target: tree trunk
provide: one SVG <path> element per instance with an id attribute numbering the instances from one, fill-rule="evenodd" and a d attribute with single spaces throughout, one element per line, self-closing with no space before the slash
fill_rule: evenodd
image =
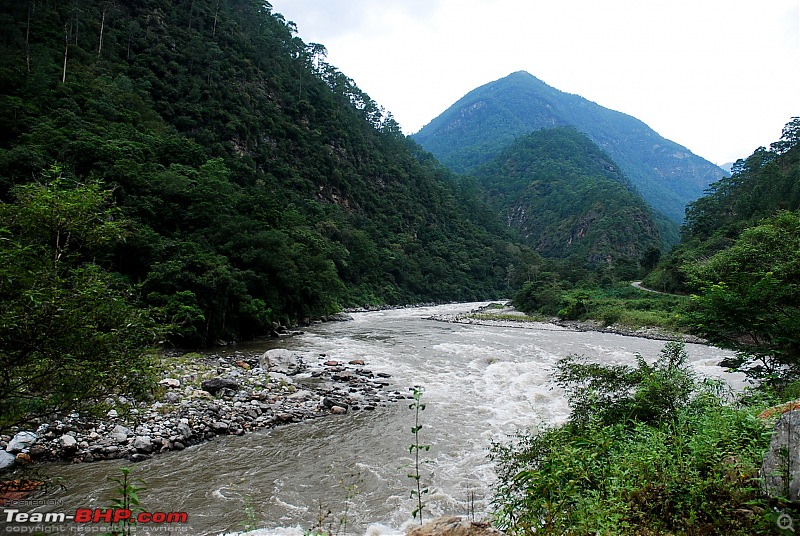
<path id="1" fill-rule="evenodd" d="M 196 0 L 192 0 L 191 4 L 190 5 L 189 20 L 188 31 L 191 32 L 192 28 L 192 22 L 193 22 L 192 18 L 194 9 L 195 1 Z"/>
<path id="2" fill-rule="evenodd" d="M 215 37 L 217 21 L 218 19 L 218 15 L 220 3 L 220 0 L 217 0 L 216 8 L 213 22 L 212 33 L 212 37 Z"/>
<path id="3" fill-rule="evenodd" d="M 68 53 L 69 41 L 69 34 L 66 22 L 64 27 L 65 35 L 65 45 L 64 60 L 62 76 L 62 84 L 65 83 L 67 68 Z"/>
<path id="4" fill-rule="evenodd" d="M 75 5 L 74 9 L 75 13 L 75 45 L 78 46 L 79 23 L 79 13 L 78 0 L 75 0 Z"/>
<path id="5" fill-rule="evenodd" d="M 103 9 L 102 13 L 100 33 L 99 40 L 98 55 L 98 59 L 101 55 L 103 43 L 104 27 L 106 12 L 108 5 L 106 4 Z"/>
<path id="6" fill-rule="evenodd" d="M 28 7 L 27 24 L 26 29 L 25 46 L 25 50 L 27 71 L 30 75 L 31 70 L 30 61 L 30 29 L 32 6 L 32 2 L 29 2 Z"/>

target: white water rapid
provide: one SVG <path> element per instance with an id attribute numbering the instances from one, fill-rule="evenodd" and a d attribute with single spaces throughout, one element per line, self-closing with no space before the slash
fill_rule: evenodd
<path id="1" fill-rule="evenodd" d="M 458 324 L 426 320 L 430 315 L 464 313 L 483 304 L 460 304 L 444 306 L 353 314 L 355 321 L 314 326 L 302 335 L 261 345 L 239 346 L 237 350 L 258 351 L 280 347 L 304 354 L 311 363 L 321 354 L 340 361 L 363 359 L 371 371 L 391 374 L 388 389 L 406 393 L 413 384 L 424 386 L 421 442 L 433 446 L 423 454 L 422 481 L 428 485 L 426 518 L 443 514 L 484 516 L 488 510 L 494 473 L 486 454 L 492 441 L 504 441 L 513 432 L 564 421 L 570 412 L 562 394 L 549 377 L 556 361 L 570 354 L 583 354 L 600 362 L 633 364 L 635 353 L 654 360 L 665 342 L 594 332 L 575 332 L 544 323 L 524 328 Z M 397 534 L 410 523 L 414 502 L 409 496 L 414 481 L 408 478 L 414 414 L 404 402 L 392 406 L 334 416 L 235 437 L 225 437 L 178 452 L 168 452 L 136 465 L 121 461 L 66 466 L 50 465 L 46 470 L 67 487 L 54 494 L 64 509 L 108 507 L 115 486 L 107 480 L 122 466 L 133 466 L 133 475 L 145 481 L 148 489 L 140 493 L 141 506 L 149 511 L 188 512 L 190 529 L 182 533 L 177 527 L 140 527 L 138 534 L 187 534 L 199 536 L 259 528 L 258 534 L 299 534 L 315 525 L 320 514 L 330 510 L 335 530 L 347 504 L 347 534 Z M 741 385 L 742 377 L 726 374 L 716 363 L 731 354 L 715 348 L 690 344 L 686 347 L 696 371 Z"/>

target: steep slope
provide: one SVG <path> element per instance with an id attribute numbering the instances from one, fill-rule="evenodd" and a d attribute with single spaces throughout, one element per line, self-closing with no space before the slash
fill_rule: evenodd
<path id="1" fill-rule="evenodd" d="M 639 194 L 634 191 L 617 166 L 601 149 L 584 135 L 571 128 L 561 128 L 542 130 L 517 138 L 493 160 L 477 168 L 475 174 L 487 193 L 490 202 L 503 216 L 510 227 L 515 228 L 539 254 L 550 257 L 564 257 L 575 256 L 591 263 L 609 263 L 617 259 L 640 260 L 647 250 L 659 246 L 660 238 L 649 208 Z"/>
<path id="2" fill-rule="evenodd" d="M 682 222 L 686 204 L 701 196 L 707 186 L 725 175 L 724 171 L 681 146 L 663 138 L 642 122 L 630 116 L 600 106 L 579 96 L 565 93 L 551 87 L 526 72 L 517 72 L 473 90 L 415 134 L 413 138 L 455 172 L 467 172 L 494 157 L 516 137 L 536 130 L 558 126 L 572 126 L 586 134 L 618 163 L 626 176 L 651 206 L 678 223 Z"/>
<path id="3" fill-rule="evenodd" d="M 794 118 L 784 127 L 781 140 L 772 144 L 770 149 L 760 148 L 747 158 L 737 161 L 732 167 L 732 175 L 711 185 L 706 195 L 688 205 L 681 244 L 665 258 L 647 279 L 645 283 L 652 288 L 670 291 L 699 291 L 687 275 L 693 266 L 704 263 L 711 257 L 732 247 L 746 229 L 752 228 L 784 211 L 795 212 L 800 211 L 800 118 Z"/>
<path id="4" fill-rule="evenodd" d="M 143 304 L 161 307 L 165 321 L 177 325 L 181 344 L 205 344 L 267 333 L 271 323 L 327 314 L 349 305 L 484 298 L 504 290 L 509 240 L 505 227 L 447 171 L 400 133 L 397 123 L 347 77 L 324 61 L 324 47 L 303 43 L 292 26 L 266 2 L 254 0 L 51 1 L 31 0 L 0 3 L 0 201 L 11 200 L 14 184 L 47 179 L 42 172 L 57 162 L 64 177 L 79 180 L 90 177 L 103 181 L 133 225 L 124 245 L 95 259 L 133 285 Z"/>

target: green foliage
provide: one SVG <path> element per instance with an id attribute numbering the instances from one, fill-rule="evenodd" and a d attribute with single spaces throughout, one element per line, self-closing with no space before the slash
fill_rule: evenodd
<path id="1" fill-rule="evenodd" d="M 125 510 L 131 513 L 130 518 L 121 520 L 114 526 L 109 527 L 110 532 L 106 536 L 129 536 L 135 533 L 135 516 L 140 512 L 145 511 L 140 507 L 139 492 L 146 490 L 144 481 L 130 477 L 131 469 L 126 467 L 119 468 L 120 476 L 116 478 L 109 478 L 110 481 L 116 484 L 115 492 L 116 496 L 112 501 L 110 507 L 115 510 Z"/>
<path id="2" fill-rule="evenodd" d="M 705 196 L 688 205 L 681 244 L 665 258 L 644 282 L 650 288 L 673 292 L 698 292 L 703 282 L 688 275 L 693 265 L 704 263 L 706 259 L 733 246 L 744 230 L 757 225 L 781 211 L 800 211 L 800 149 L 798 145 L 797 130 L 800 119 L 794 117 L 785 127 L 780 141 L 773 143 L 770 149 L 759 148 L 749 157 L 734 163 L 731 177 L 722 179 L 710 186 Z"/>
<path id="3" fill-rule="evenodd" d="M 147 395 L 152 384 L 152 357 L 145 348 L 158 342 L 166 327 L 156 328 L 149 309 L 135 306 L 135 290 L 116 275 L 105 270 L 98 264 L 108 243 L 121 240 L 126 221 L 119 219 L 119 211 L 110 202 L 110 193 L 95 182 L 81 184 L 56 177 L 48 183 L 32 183 L 14 188 L 15 204 L 0 203 L 0 364 L 4 373 L 0 378 L 0 428 L 70 409 L 90 407 L 111 393 L 123 392 L 139 396 Z"/>
<path id="4" fill-rule="evenodd" d="M 692 306 L 687 320 L 695 331 L 713 343 L 737 351 L 739 367 L 752 377 L 760 379 L 796 378 L 800 372 L 800 212 L 782 212 L 756 226 L 746 229 L 731 247 L 686 270 L 696 287 L 703 290 L 692 299 Z"/>
<path id="5" fill-rule="evenodd" d="M 678 412 L 687 405 L 696 386 L 695 376 L 686 363 L 687 357 L 683 344 L 672 342 L 666 345 L 655 362 L 650 366 L 642 356 L 637 356 L 637 366 L 616 365 L 612 366 L 587 362 L 585 358 L 572 355 L 559 361 L 554 377 L 557 384 L 564 389 L 572 410 L 571 421 L 578 425 L 598 424 L 603 425 L 623 424 L 630 421 L 652 424 L 677 418 Z"/>
<path id="6" fill-rule="evenodd" d="M 652 366 L 640 359 L 637 368 L 585 364 L 570 358 L 559 363 L 557 377 L 568 392 L 573 409 L 569 422 L 559 427 L 541 429 L 535 434 L 519 436 L 513 444 L 492 446 L 492 455 L 497 464 L 499 480 L 494 500 L 497 524 L 509 534 L 679 534 L 770 534 L 775 524 L 766 516 L 756 516 L 750 508 L 759 501 L 757 471 L 771 434 L 750 408 L 740 408 L 724 403 L 717 383 L 696 380 L 685 365 L 685 355 L 680 345 L 668 345 Z"/>
<path id="7" fill-rule="evenodd" d="M 505 292 L 507 266 L 520 263 L 509 250 L 513 240 L 468 181 L 460 181 L 402 134 L 394 118 L 326 60 L 324 45 L 303 43 L 296 29 L 266 3 L 252 0 L 175 2 L 162 0 L 135 3 L 82 0 L 78 9 L 73 3 L 3 2 L 0 6 L 0 100 L 0 199 L 7 199 L 12 185 L 29 183 L 51 162 L 62 162 L 67 173 L 100 180 L 112 187 L 114 200 L 133 230 L 125 242 L 98 248 L 104 267 L 143 287 L 143 304 L 162 308 L 161 320 L 178 325 L 171 341 L 187 347 L 268 334 L 272 321 L 298 322 L 356 305 L 480 299 Z"/>
<path id="8" fill-rule="evenodd" d="M 407 475 L 409 478 L 413 479 L 415 488 L 411 490 L 410 497 L 416 500 L 416 505 L 412 512 L 412 517 L 416 519 L 419 514 L 420 525 L 423 525 L 423 513 L 426 505 L 423 500 L 423 495 L 428 494 L 430 490 L 421 483 L 422 476 L 420 471 L 421 467 L 420 451 L 429 451 L 432 445 L 420 444 L 420 432 L 422 428 L 420 421 L 420 412 L 424 410 L 426 406 L 421 400 L 424 392 L 423 386 L 416 386 L 411 389 L 413 394 L 413 403 L 409 405 L 409 409 L 413 409 L 415 417 L 414 426 L 410 429 L 414 437 L 414 442 L 408 448 L 409 452 L 413 457 L 412 472 Z"/>
<path id="9" fill-rule="evenodd" d="M 586 321 L 591 320 L 598 321 L 606 326 L 614 324 L 631 329 L 638 329 L 644 327 L 658 327 L 673 331 L 685 331 L 684 312 L 690 302 L 688 297 L 661 294 L 639 290 L 626 283 L 610 287 L 592 287 L 565 288 L 569 285 L 559 281 L 527 282 L 520 291 L 514 295 L 513 302 L 516 308 L 530 314 L 536 314 L 568 320 Z"/>
<path id="10" fill-rule="evenodd" d="M 633 260 L 633 272 L 630 278 L 635 277 L 638 269 L 637 263 L 647 250 L 660 247 L 660 237 L 649 208 L 606 154 L 586 136 L 571 128 L 544 129 L 518 138 L 495 158 L 474 171 L 490 202 L 531 247 L 543 256 L 564 258 L 573 255 L 584 262 L 607 265 L 625 260 Z"/>
<path id="11" fill-rule="evenodd" d="M 663 234 L 671 234 L 683 219 L 685 204 L 700 197 L 705 187 L 725 174 L 722 170 L 675 143 L 664 139 L 637 119 L 592 103 L 581 97 L 556 90 L 526 72 L 517 72 L 473 90 L 414 135 L 414 139 L 456 172 L 472 172 L 479 166 L 495 158 L 513 141 L 532 132 L 557 126 L 571 126 L 582 132 L 607 152 L 650 205 L 667 216 L 658 222 Z"/>

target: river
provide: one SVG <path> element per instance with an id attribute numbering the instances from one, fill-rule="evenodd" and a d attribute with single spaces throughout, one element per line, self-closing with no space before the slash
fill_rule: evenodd
<path id="1" fill-rule="evenodd" d="M 570 354 L 581 354 L 605 363 L 633 363 L 637 353 L 654 360 L 665 342 L 596 332 L 576 332 L 548 324 L 529 325 L 525 328 L 448 323 L 426 320 L 430 315 L 466 312 L 482 304 L 451 305 L 354 314 L 353 322 L 316 325 L 299 336 L 235 348 L 254 352 L 280 347 L 304 354 L 310 362 L 323 353 L 335 360 L 363 359 L 371 371 L 392 374 L 387 389 L 407 392 L 412 385 L 423 385 L 426 408 L 421 414 L 421 442 L 432 446 L 429 452 L 422 452 L 422 482 L 428 484 L 426 518 L 443 514 L 484 516 L 488 510 L 494 473 L 486 454 L 492 441 L 506 441 L 516 431 L 564 421 L 570 412 L 561 390 L 552 383 L 550 374 L 556 361 Z M 259 534 L 299 534 L 317 524 L 320 516 L 329 510 L 336 530 L 347 508 L 347 534 L 396 534 L 411 522 L 413 480 L 408 478 L 414 414 L 404 402 L 370 411 L 353 412 L 240 436 L 228 436 L 180 451 L 172 451 L 133 466 L 133 474 L 148 486 L 138 495 L 145 511 L 188 512 L 189 527 L 165 526 L 141 530 L 136 534 L 186 534 L 201 536 L 261 527 Z M 114 494 L 110 478 L 130 462 L 115 461 L 89 464 L 48 466 L 48 473 L 67 487 L 50 495 L 60 502 L 59 510 L 107 507 Z M 726 373 L 715 364 L 731 353 L 711 347 L 689 344 L 686 348 L 695 369 L 705 376 L 724 377 L 738 387 L 743 378 Z"/>

